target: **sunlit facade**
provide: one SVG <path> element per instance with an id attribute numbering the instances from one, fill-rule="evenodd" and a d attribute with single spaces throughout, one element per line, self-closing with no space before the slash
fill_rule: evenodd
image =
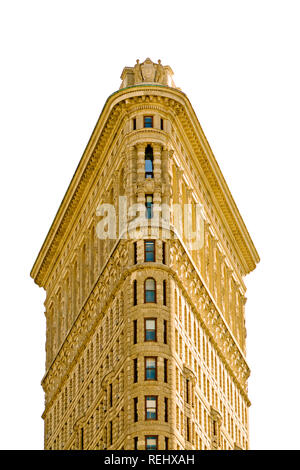
<path id="1" fill-rule="evenodd" d="M 247 380 L 250 372 L 246 361 L 245 292 L 244 276 L 255 269 L 259 257 L 189 101 L 185 94 L 174 85 L 171 67 L 147 60 L 123 69 L 121 88 L 108 98 L 85 151 L 31 272 L 36 283 L 46 290 L 45 313 L 47 321 L 46 344 L 46 372 L 42 382 L 45 395 L 45 449 L 138 449 L 249 449 Z M 103 239 L 99 229 L 103 216 L 98 208 L 109 203 L 115 210 L 115 237 Z M 148 228 L 136 231 L 129 225 L 136 219 L 131 209 L 136 203 L 143 207 Z M 170 207 L 169 225 L 165 226 L 161 218 L 152 227 L 150 221 L 155 220 L 155 206 Z M 200 226 L 200 240 L 195 245 L 190 234 Z M 182 208 L 183 217 L 176 224 L 174 206 Z M 191 217 L 190 228 L 184 216 L 186 206 Z"/>

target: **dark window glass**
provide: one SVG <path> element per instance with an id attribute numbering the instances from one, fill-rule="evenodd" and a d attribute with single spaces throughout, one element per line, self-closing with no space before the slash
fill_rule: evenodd
<path id="1" fill-rule="evenodd" d="M 165 398 L 164 401 L 165 408 L 164 413 L 165 411 L 164 415 L 165 413 L 165 422 L 168 422 L 168 398 Z"/>
<path id="2" fill-rule="evenodd" d="M 134 242 L 134 264 L 137 264 L 137 242 Z"/>
<path id="3" fill-rule="evenodd" d="M 168 321 L 164 320 L 164 327 L 163 332 L 164 344 L 167 344 L 167 322 Z"/>
<path id="4" fill-rule="evenodd" d="M 160 120 L 160 127 L 162 131 L 164 127 L 164 123 L 162 117 Z"/>
<path id="5" fill-rule="evenodd" d="M 137 320 L 134 320 L 133 323 L 133 344 L 137 344 Z"/>
<path id="6" fill-rule="evenodd" d="M 151 146 L 149 144 L 146 148 L 145 153 L 145 178 L 153 178 L 153 150 Z"/>
<path id="7" fill-rule="evenodd" d="M 153 216 L 153 195 L 146 195 L 145 197 L 146 213 L 146 217 L 147 219 L 151 219 Z"/>
<path id="8" fill-rule="evenodd" d="M 80 444 L 81 450 L 84 450 L 84 430 L 85 429 L 81 428 L 80 437 Z"/>
<path id="9" fill-rule="evenodd" d="M 169 438 L 167 437 L 165 437 L 165 450 L 168 450 L 169 448 Z"/>
<path id="10" fill-rule="evenodd" d="M 146 241 L 144 242 L 145 250 L 145 262 L 154 262 L 155 260 L 155 242 L 153 241 Z"/>
<path id="11" fill-rule="evenodd" d="M 111 420 L 110 422 L 110 445 L 114 444 L 113 443 L 113 424 Z"/>
<path id="12" fill-rule="evenodd" d="M 186 402 L 189 403 L 189 381 L 187 378 L 186 383 Z"/>
<path id="13" fill-rule="evenodd" d="M 133 130 L 136 130 L 136 118 L 134 118 L 133 121 Z"/>
<path id="14" fill-rule="evenodd" d="M 187 441 L 190 441 L 190 422 L 189 418 L 187 418 L 187 422 L 186 437 Z"/>
<path id="15" fill-rule="evenodd" d="M 145 380 L 156 380 L 157 374 L 156 368 L 157 370 L 156 358 L 154 357 L 147 357 L 149 358 L 145 358 Z"/>
<path id="16" fill-rule="evenodd" d="M 213 433 L 216 437 L 217 433 L 216 422 L 217 421 L 213 420 Z"/>
<path id="17" fill-rule="evenodd" d="M 147 278 L 145 282 L 145 303 L 155 303 L 156 301 L 156 283 L 154 279 L 151 278 Z"/>
<path id="18" fill-rule="evenodd" d="M 156 341 L 156 319 L 145 319 L 145 341 Z"/>
<path id="19" fill-rule="evenodd" d="M 166 244 L 164 241 L 162 244 L 162 263 L 165 264 L 166 264 L 165 253 L 165 248 Z"/>
<path id="20" fill-rule="evenodd" d="M 168 360 L 166 359 L 164 359 L 164 382 L 167 383 L 168 381 Z"/>
<path id="21" fill-rule="evenodd" d="M 138 365 L 137 358 L 134 359 L 134 365 L 133 363 L 134 369 L 134 383 L 137 383 L 138 381 Z"/>
<path id="22" fill-rule="evenodd" d="M 158 449 L 157 440 L 158 440 L 157 436 L 146 436 L 146 450 L 156 450 Z"/>
<path id="23" fill-rule="evenodd" d="M 153 116 L 144 116 L 144 127 L 147 128 L 152 128 L 153 126 Z"/>
<path id="24" fill-rule="evenodd" d="M 110 384 L 110 407 L 114 406 L 113 405 L 113 386 L 114 385 Z"/>
<path id="25" fill-rule="evenodd" d="M 167 304 L 167 283 L 165 279 L 163 282 L 163 305 L 166 306 Z"/>
<path id="26" fill-rule="evenodd" d="M 134 450 L 138 450 L 138 437 L 135 437 L 134 440 Z"/>
<path id="27" fill-rule="evenodd" d="M 138 281 L 134 280 L 133 285 L 133 304 L 134 306 L 137 305 L 137 282 Z"/>
<path id="28" fill-rule="evenodd" d="M 134 399 L 134 422 L 137 422 L 138 420 L 138 411 L 137 407 L 138 403 L 138 399 L 136 396 Z"/>

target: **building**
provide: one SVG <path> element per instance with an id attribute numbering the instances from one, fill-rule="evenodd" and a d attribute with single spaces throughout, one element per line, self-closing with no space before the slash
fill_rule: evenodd
<path id="1" fill-rule="evenodd" d="M 123 69 L 120 89 L 108 98 L 81 160 L 30 274 L 36 283 L 46 290 L 45 313 L 47 322 L 46 343 L 46 371 L 42 384 L 45 394 L 45 449 L 247 449 L 249 445 L 247 380 L 250 372 L 246 361 L 245 292 L 244 276 L 255 268 L 259 257 L 215 159 L 187 96 L 174 85 L 171 67 L 148 60 Z M 139 213 L 143 222 L 138 225 Z"/>

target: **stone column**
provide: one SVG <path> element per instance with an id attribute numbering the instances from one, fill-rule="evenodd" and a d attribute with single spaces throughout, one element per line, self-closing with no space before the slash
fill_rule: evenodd
<path id="1" fill-rule="evenodd" d="M 135 187 L 137 179 L 137 175 L 136 168 L 137 170 L 136 150 L 134 146 L 130 146 L 128 149 L 127 154 L 125 161 L 125 170 L 124 174 L 125 182 L 125 194 L 127 198 L 128 207 L 132 206 L 135 202 Z"/>

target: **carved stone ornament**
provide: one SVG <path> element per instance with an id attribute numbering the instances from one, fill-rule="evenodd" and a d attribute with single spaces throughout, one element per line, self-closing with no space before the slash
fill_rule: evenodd
<path id="1" fill-rule="evenodd" d="M 154 63 L 149 57 L 142 63 L 140 63 L 139 59 L 136 60 L 136 64 L 132 67 L 125 67 L 121 75 L 122 82 L 120 88 L 137 85 L 143 83 L 158 83 L 163 85 L 170 86 L 176 88 L 172 76 L 173 76 L 173 72 L 170 66 L 163 66 L 160 59 L 158 63 Z"/>

